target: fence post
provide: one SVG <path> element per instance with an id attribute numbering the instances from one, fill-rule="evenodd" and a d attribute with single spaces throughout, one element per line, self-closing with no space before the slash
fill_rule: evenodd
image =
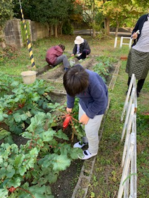
<path id="1" fill-rule="evenodd" d="M 134 104 L 132 104 L 130 116 L 128 124 L 126 136 L 125 141 L 123 153 L 122 160 L 122 166 L 123 168 L 124 163 L 127 150 L 128 146 L 128 143 L 129 139 L 132 126 L 132 124 L 134 120 Z"/>
<path id="2" fill-rule="evenodd" d="M 127 106 L 128 106 L 126 116 L 124 125 L 121 138 L 121 140 L 122 142 L 125 134 L 125 132 L 128 124 L 128 120 L 130 119 L 130 114 L 132 106 L 132 104 L 134 104 L 134 108 L 133 106 L 134 110 L 132 111 L 136 112 L 135 101 L 137 96 L 136 95 L 136 89 L 134 88 L 132 89 L 132 93 L 130 99 L 130 100 Z"/>
<path id="3" fill-rule="evenodd" d="M 114 48 L 116 48 L 117 44 L 117 37 L 115 37 Z"/>
<path id="4" fill-rule="evenodd" d="M 137 198 L 137 154 L 136 135 L 136 112 L 137 104 L 136 85 L 136 79 L 134 74 L 133 73 L 131 80 L 126 98 L 123 110 L 121 117 L 121 122 L 123 119 L 126 111 L 125 121 L 122 133 L 121 140 L 121 141 L 125 138 L 124 148 L 123 151 L 122 162 L 121 164 L 123 168 L 121 180 L 118 193 L 118 198 L 128 198 Z M 126 134 L 125 136 L 125 132 L 126 130 Z"/>
<path id="5" fill-rule="evenodd" d="M 121 37 L 120 42 L 120 49 L 122 47 L 123 37 Z"/>
<path id="6" fill-rule="evenodd" d="M 121 48 L 123 44 L 126 45 L 130 46 L 129 47 L 130 49 L 132 41 L 131 37 L 125 37 L 121 37 L 120 48 Z M 127 39 L 129 39 L 129 43 L 124 43 L 123 40 L 124 38 Z"/>
<path id="7" fill-rule="evenodd" d="M 130 97 L 131 93 L 130 95 L 133 86 L 134 87 L 136 88 L 136 79 L 134 74 L 133 73 L 131 79 L 127 94 L 123 109 L 122 115 L 121 116 L 121 120 L 122 122 L 127 108 L 128 106 L 128 101 Z M 137 108 L 137 98 L 135 101 L 135 105 Z"/>
<path id="8" fill-rule="evenodd" d="M 134 150 L 134 154 L 132 158 L 131 165 L 131 174 L 132 176 L 130 182 L 130 196 L 134 198 L 137 198 L 137 146 L 136 141 L 137 143 L 136 136 L 137 133 L 136 128 L 136 114 L 134 114 L 134 120 L 132 128 L 132 130 L 135 134 L 135 143 Z"/>
<path id="9" fill-rule="evenodd" d="M 130 166 L 130 162 L 132 158 L 134 149 L 136 134 L 135 133 L 131 133 L 131 135 L 129 139 L 128 148 L 130 149 L 128 149 L 125 162 L 122 175 L 120 184 L 118 194 L 118 198 L 122 198 L 123 193 L 124 189 L 125 183 L 129 177 L 130 176 L 126 174 L 128 174 L 128 170 Z"/>

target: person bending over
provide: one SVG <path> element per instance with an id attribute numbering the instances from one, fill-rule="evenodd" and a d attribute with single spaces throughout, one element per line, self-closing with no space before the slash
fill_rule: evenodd
<path id="1" fill-rule="evenodd" d="M 103 115 L 105 113 L 108 103 L 108 91 L 106 86 L 104 82 L 100 76 L 96 73 L 92 71 L 83 68 L 81 65 L 78 64 L 74 66 L 67 70 L 63 77 L 63 84 L 65 89 L 67 93 L 67 113 L 71 113 L 74 106 L 75 97 L 79 97 L 79 122 L 84 125 L 85 125 L 85 131 L 86 137 L 83 138 L 82 141 L 74 144 L 74 147 L 83 148 L 87 143 L 88 145 L 88 149 L 84 151 L 83 152 L 83 157 L 79 158 L 85 160 L 97 155 L 98 150 L 99 142 L 98 132 L 100 127 Z"/>
<path id="2" fill-rule="evenodd" d="M 47 50 L 46 57 L 46 62 L 51 65 L 54 66 L 58 65 L 59 63 L 63 63 L 64 69 L 65 70 L 67 70 L 70 66 L 70 64 L 68 60 L 66 55 L 63 55 L 64 49 L 65 51 L 65 46 L 61 44 L 55 46 L 53 46 Z"/>
<path id="3" fill-rule="evenodd" d="M 83 39 L 81 36 L 77 36 L 74 42 L 75 44 L 73 50 L 72 56 L 76 55 L 75 56 L 80 60 L 81 59 L 85 59 L 87 55 L 89 55 L 91 51 L 90 47 L 87 41 L 88 40 Z"/>

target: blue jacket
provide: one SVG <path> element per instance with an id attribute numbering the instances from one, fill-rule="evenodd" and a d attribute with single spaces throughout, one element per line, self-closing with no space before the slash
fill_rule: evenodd
<path id="1" fill-rule="evenodd" d="M 146 22 L 148 19 L 147 20 L 148 14 L 144 14 L 146 15 L 142 15 L 138 20 L 132 32 L 132 34 L 138 30 L 140 31 L 140 35 L 139 33 L 137 39 L 135 39 L 133 45 L 131 46 L 134 46 L 137 42 L 139 39 L 141 35 L 141 32 L 145 21 Z"/>
<path id="2" fill-rule="evenodd" d="M 80 99 L 79 102 L 82 108 L 86 114 L 89 118 L 94 118 L 94 116 L 104 114 L 106 110 L 108 102 L 108 91 L 106 86 L 104 82 L 100 76 L 96 73 L 92 71 L 86 69 L 86 70 L 89 75 L 89 85 L 84 92 L 81 93 L 76 96 L 77 97 Z M 69 108 L 73 108 L 74 104 L 75 97 L 72 97 L 67 94 L 67 107 Z"/>

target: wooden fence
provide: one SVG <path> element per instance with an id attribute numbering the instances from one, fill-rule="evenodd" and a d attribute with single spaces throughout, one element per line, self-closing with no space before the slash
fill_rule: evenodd
<path id="1" fill-rule="evenodd" d="M 120 39 L 120 48 L 124 45 L 128 45 L 129 47 L 130 48 L 131 48 L 132 42 L 132 38 L 130 37 L 123 37 L 123 35 Z M 115 49 L 117 46 L 117 41 L 118 37 L 115 37 L 114 46 Z M 125 41 L 128 40 L 127 42 Z"/>
<path id="2" fill-rule="evenodd" d="M 136 123 L 136 116 L 137 104 L 136 85 L 136 79 L 134 74 L 133 73 L 131 80 L 127 94 L 122 114 L 121 118 L 122 122 L 125 116 L 125 120 L 121 138 L 121 142 L 123 142 L 125 136 L 123 155 L 122 158 L 122 168 L 123 168 L 121 180 L 118 193 L 118 198 L 122 198 L 122 196 L 125 198 L 137 198 L 137 149 L 136 136 L 137 132 Z"/>

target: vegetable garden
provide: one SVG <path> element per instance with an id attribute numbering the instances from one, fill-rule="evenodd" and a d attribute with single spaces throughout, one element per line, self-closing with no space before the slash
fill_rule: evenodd
<path id="1" fill-rule="evenodd" d="M 18 197 L 34 197 L 38 198 L 47 197 L 54 197 L 50 185 L 54 184 L 59 176 L 60 172 L 66 170 L 71 165 L 73 161 L 78 159 L 78 155 L 82 153 L 81 149 L 74 149 L 72 145 L 75 138 L 80 139 L 84 133 L 83 127 L 78 122 L 77 118 L 78 106 L 75 105 L 72 115 L 66 114 L 65 109 L 66 105 L 65 103 L 61 104 L 51 98 L 51 94 L 54 89 L 53 85 L 47 86 L 44 80 L 37 79 L 34 84 L 26 85 L 20 82 L 20 78 L 12 78 L 8 75 L 0 75 L 0 89 L 1 93 L 0 104 L 0 122 L 1 126 L 0 133 L 1 144 L 0 149 L 0 181 L 1 179 L 0 197 L 11 197 L 9 198 Z M 93 67 L 93 65 L 84 63 L 87 67 L 91 66 L 106 80 L 109 75 L 109 69 L 113 67 L 112 62 L 117 61 L 114 59 L 110 59 L 102 57 L 100 58 L 97 57 Z M 99 60 L 103 67 L 100 64 L 100 71 L 98 64 Z"/>

